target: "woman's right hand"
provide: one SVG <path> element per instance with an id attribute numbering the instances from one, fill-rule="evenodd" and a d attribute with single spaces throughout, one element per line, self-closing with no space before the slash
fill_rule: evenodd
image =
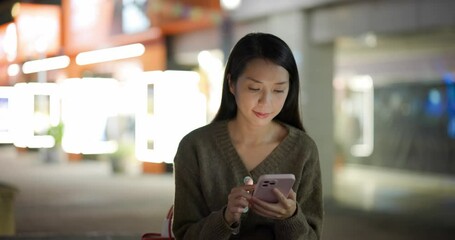
<path id="1" fill-rule="evenodd" d="M 236 222 L 240 222 L 241 214 L 244 213 L 244 209 L 249 206 L 249 201 L 251 198 L 251 193 L 254 189 L 254 185 L 241 185 L 243 186 L 234 187 L 228 196 L 228 201 L 225 213 L 224 212 L 224 217 L 229 226 Z"/>

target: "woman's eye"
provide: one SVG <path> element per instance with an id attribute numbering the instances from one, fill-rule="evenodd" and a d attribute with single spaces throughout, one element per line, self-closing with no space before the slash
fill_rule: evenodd
<path id="1" fill-rule="evenodd" d="M 274 90 L 274 92 L 279 93 L 284 93 L 284 90 Z"/>
<path id="2" fill-rule="evenodd" d="M 249 87 L 248 89 L 251 91 L 258 91 L 261 89 L 257 88 Z"/>

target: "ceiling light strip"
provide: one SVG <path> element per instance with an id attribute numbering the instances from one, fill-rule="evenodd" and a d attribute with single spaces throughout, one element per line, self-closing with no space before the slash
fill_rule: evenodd
<path id="1" fill-rule="evenodd" d="M 86 65 L 91 64 L 111 61 L 140 56 L 144 54 L 145 48 L 143 44 L 138 43 L 134 44 L 127 45 L 111 48 L 97 50 L 86 52 L 81 53 L 76 56 L 76 63 L 79 65 Z"/>
<path id="2" fill-rule="evenodd" d="M 37 60 L 29 61 L 24 63 L 22 69 L 23 73 L 26 74 L 39 72 L 59 69 L 66 68 L 70 63 L 70 58 L 67 56 L 57 56 L 59 57 L 54 57 Z"/>

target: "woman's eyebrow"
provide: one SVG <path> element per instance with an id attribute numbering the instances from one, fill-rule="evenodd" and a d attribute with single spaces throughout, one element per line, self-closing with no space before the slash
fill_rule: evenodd
<path id="1" fill-rule="evenodd" d="M 289 81 L 284 81 L 275 83 L 277 85 L 283 85 L 289 83 Z"/>
<path id="2" fill-rule="evenodd" d="M 261 81 L 251 77 L 247 77 L 247 79 L 257 83 L 264 83 Z M 280 82 L 274 83 L 277 85 L 283 85 L 288 83 L 289 82 L 285 80 Z"/>
<path id="3" fill-rule="evenodd" d="M 262 81 L 255 79 L 251 77 L 247 77 L 247 79 L 258 83 L 262 83 Z"/>

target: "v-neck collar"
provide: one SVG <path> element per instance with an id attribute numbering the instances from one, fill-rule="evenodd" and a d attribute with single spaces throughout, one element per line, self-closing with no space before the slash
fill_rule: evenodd
<path id="1" fill-rule="evenodd" d="M 220 144 L 219 146 L 222 150 L 225 157 L 235 172 L 241 176 L 252 176 L 255 180 L 261 175 L 265 174 L 269 174 L 273 171 L 279 169 L 280 162 L 285 158 L 286 153 L 289 153 L 294 142 L 293 139 L 296 135 L 292 128 L 286 124 L 280 123 L 287 129 L 288 133 L 285 137 L 272 151 L 268 156 L 264 159 L 254 168 L 250 171 L 247 169 L 235 147 L 230 136 L 228 128 L 228 120 L 221 122 L 217 136 L 217 140 Z"/>

